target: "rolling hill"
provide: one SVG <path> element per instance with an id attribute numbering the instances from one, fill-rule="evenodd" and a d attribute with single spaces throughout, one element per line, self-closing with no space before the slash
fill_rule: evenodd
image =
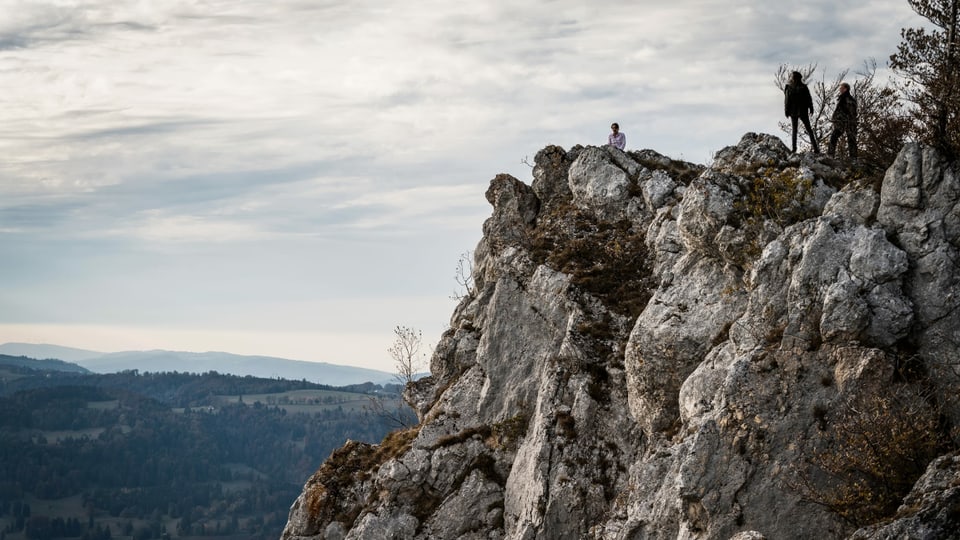
<path id="1" fill-rule="evenodd" d="M 75 363 L 95 373 L 113 373 L 123 371 L 199 373 L 214 372 L 234 375 L 309 381 L 334 386 L 342 386 L 369 382 L 380 384 L 395 382 L 394 375 L 384 371 L 325 363 L 261 356 L 249 356 L 218 352 L 205 352 L 201 353 L 159 350 L 107 353 L 43 344 L 5 343 L 0 346 L 0 354 L 47 359 L 57 359 Z"/>

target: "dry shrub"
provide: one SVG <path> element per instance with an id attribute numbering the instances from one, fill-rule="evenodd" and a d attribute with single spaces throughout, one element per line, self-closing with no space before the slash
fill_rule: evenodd
<path id="1" fill-rule="evenodd" d="M 810 217 L 807 203 L 812 194 L 812 184 L 810 180 L 801 176 L 799 170 L 794 168 L 780 169 L 763 167 L 750 174 L 745 176 L 745 192 L 735 208 L 740 211 L 747 226 L 753 225 L 765 219 L 771 220 L 783 227 Z"/>
<path id="2" fill-rule="evenodd" d="M 374 445 L 353 441 L 334 451 L 311 478 L 306 487 L 305 500 L 309 515 L 315 522 L 324 523 L 339 521 L 349 526 L 354 522 L 358 515 L 363 501 L 355 500 L 356 493 L 351 492 L 350 487 L 368 479 L 381 465 L 391 459 L 406 452 L 419 432 L 419 426 L 395 431 L 388 434 L 379 445 Z"/>
<path id="3" fill-rule="evenodd" d="M 521 412 L 514 416 L 490 425 L 480 425 L 467 428 L 457 433 L 440 437 L 430 448 L 435 449 L 447 447 L 456 444 L 460 444 L 476 437 L 484 441 L 489 448 L 512 451 L 517 449 L 529 426 L 530 414 L 525 407 L 521 407 Z"/>
<path id="4" fill-rule="evenodd" d="M 734 211 L 730 224 L 741 229 L 749 239 L 741 253 L 734 254 L 735 261 L 747 268 L 761 253 L 764 246 L 770 239 L 771 230 L 781 229 L 815 215 L 809 204 L 813 191 L 813 185 L 810 179 L 802 177 L 798 168 L 753 164 L 733 171 L 739 178 L 740 196 L 734 203 Z"/>
<path id="5" fill-rule="evenodd" d="M 495 448 L 514 451 L 518 448 L 520 442 L 526 434 L 528 429 L 531 415 L 524 407 L 520 413 L 503 421 L 493 425 L 489 444 Z"/>
<path id="6" fill-rule="evenodd" d="M 663 171 L 675 181 L 684 185 L 689 185 L 705 170 L 705 166 L 681 160 L 676 160 L 668 158 L 652 150 L 641 150 L 643 151 L 628 152 L 631 158 L 644 167 L 652 171 Z"/>
<path id="7" fill-rule="evenodd" d="M 945 451 L 947 443 L 938 408 L 927 393 L 915 385 L 898 385 L 887 395 L 874 395 L 842 403 L 826 416 L 832 421 L 824 434 L 813 447 L 804 451 L 804 461 L 796 469 L 792 485 L 806 500 L 824 506 L 846 521 L 857 527 L 876 522 L 895 513 L 902 500 L 933 459 Z"/>
<path id="8" fill-rule="evenodd" d="M 635 317 L 644 309 L 655 285 L 651 267 L 651 258 L 645 244 L 645 231 L 627 220 L 611 223 L 603 222 L 571 205 L 559 205 L 546 215 L 540 216 L 532 238 L 531 253 L 534 261 L 570 275 L 573 284 L 600 299 L 612 310 L 618 314 Z"/>
<path id="9" fill-rule="evenodd" d="M 574 418 L 570 412 L 561 410 L 556 413 L 556 423 L 559 433 L 564 437 L 571 440 L 577 438 L 577 433 Z"/>
<path id="10" fill-rule="evenodd" d="M 443 436 L 438 438 L 436 442 L 430 447 L 433 450 L 463 443 L 475 437 L 479 437 L 481 439 L 485 439 L 491 436 L 493 428 L 489 425 L 480 425 L 464 429 L 457 433 Z"/>

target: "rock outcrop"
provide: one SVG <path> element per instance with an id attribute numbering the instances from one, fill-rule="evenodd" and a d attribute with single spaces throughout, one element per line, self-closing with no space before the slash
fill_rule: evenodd
<path id="1" fill-rule="evenodd" d="M 379 446 L 352 442 L 333 454 L 308 482 L 292 509 L 282 540 L 392 539 L 626 539 L 951 538 L 960 522 L 960 467 L 954 453 L 960 422 L 960 313 L 960 179 L 957 168 L 926 148 L 908 144 L 880 183 L 827 158 L 794 155 L 774 136 L 747 134 L 737 145 L 721 150 L 708 168 L 675 161 L 651 151 L 625 152 L 608 147 L 546 148 L 537 154 L 531 187 L 505 174 L 495 177 L 486 195 L 494 209 L 474 254 L 474 291 L 459 304 L 431 361 L 432 376 L 409 385 L 406 396 L 420 418 L 420 425 L 392 434 Z"/>

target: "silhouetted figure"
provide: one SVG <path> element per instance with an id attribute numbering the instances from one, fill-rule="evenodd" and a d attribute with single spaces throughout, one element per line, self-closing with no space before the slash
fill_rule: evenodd
<path id="1" fill-rule="evenodd" d="M 619 131 L 619 126 L 616 122 L 611 125 L 612 133 L 608 137 L 608 144 L 617 148 L 624 150 L 625 146 L 625 134 Z"/>
<path id="2" fill-rule="evenodd" d="M 797 152 L 797 140 L 798 120 L 802 122 L 811 142 L 814 153 L 819 153 L 818 142 L 813 132 L 808 115 L 813 112 L 813 101 L 808 88 L 802 81 L 801 73 L 794 71 L 784 90 L 785 96 L 785 115 L 791 119 L 792 127 L 792 152 Z"/>
<path id="3" fill-rule="evenodd" d="M 850 85 L 844 82 L 840 84 L 837 105 L 832 117 L 833 129 L 830 139 L 828 151 L 828 156 L 834 156 L 837 143 L 842 134 L 846 134 L 849 158 L 855 159 L 857 155 L 856 133 L 857 129 L 857 104 L 855 99 L 850 93 Z"/>

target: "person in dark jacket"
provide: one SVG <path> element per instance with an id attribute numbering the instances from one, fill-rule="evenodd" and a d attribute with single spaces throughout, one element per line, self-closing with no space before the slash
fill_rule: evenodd
<path id="1" fill-rule="evenodd" d="M 855 159 L 857 155 L 856 133 L 857 129 L 857 103 L 855 99 L 850 93 L 850 85 L 845 82 L 840 85 L 837 105 L 832 117 L 833 129 L 830 139 L 828 151 L 829 156 L 834 156 L 838 140 L 842 135 L 846 134 L 849 158 Z"/>
<path id="2" fill-rule="evenodd" d="M 789 82 L 784 89 L 785 97 L 785 115 L 791 119 L 792 127 L 792 152 L 797 152 L 797 140 L 798 120 L 802 122 L 810 140 L 814 153 L 819 153 L 818 141 L 814 135 L 808 115 L 813 112 L 813 101 L 808 88 L 802 81 L 801 73 L 794 71 Z"/>

